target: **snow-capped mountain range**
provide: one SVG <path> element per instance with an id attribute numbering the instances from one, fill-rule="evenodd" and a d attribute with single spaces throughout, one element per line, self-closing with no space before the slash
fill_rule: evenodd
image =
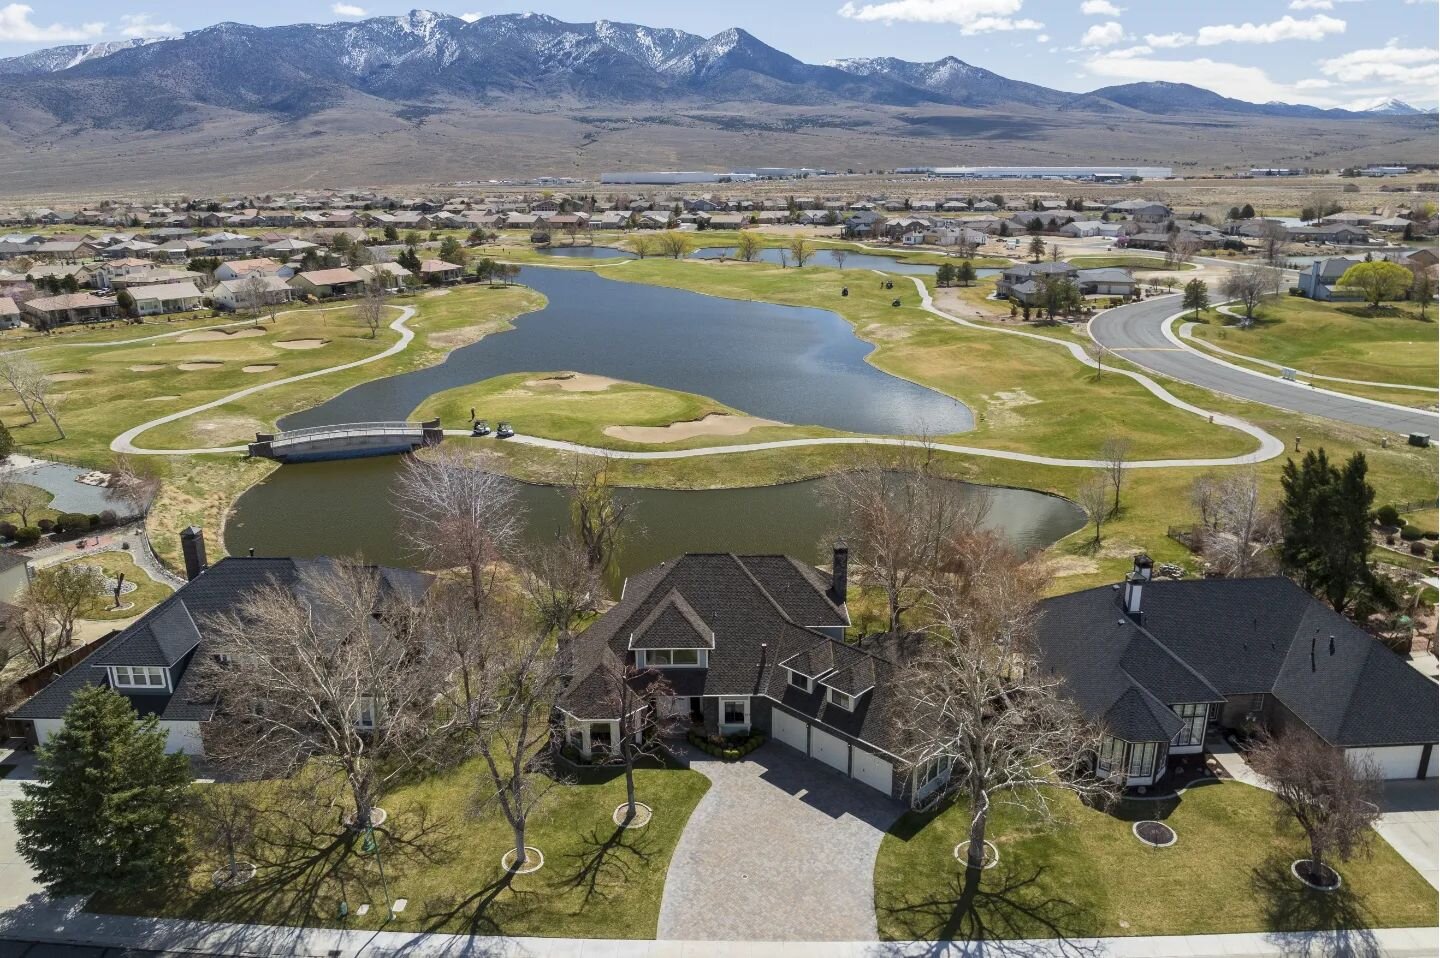
<path id="1" fill-rule="evenodd" d="M 805 64 L 735 27 L 708 38 L 679 31 L 604 20 L 576 25 L 538 14 L 488 16 L 472 20 L 417 9 L 407 15 L 331 24 L 305 24 L 262 28 L 226 22 L 177 37 L 52 48 L 0 61 L 8 90 L 0 95 L 0 122 L 21 114 L 105 127 L 166 127 L 190 109 L 211 108 L 293 117 L 311 115 L 357 96 L 409 103 L 456 97 L 487 104 L 513 101 L 603 103 L 737 102 L 827 106 L 845 102 L 898 106 L 927 104 L 998 109 L 1024 107 L 1103 113 L 1130 111 L 1164 115 L 1197 111 L 1307 117 L 1411 115 L 1421 112 L 1392 100 L 1361 114 L 1296 105 L 1247 103 L 1184 84 L 1138 83 L 1075 94 L 1010 79 L 950 57 L 926 64 L 886 57 L 839 60 L 823 65 Z"/>

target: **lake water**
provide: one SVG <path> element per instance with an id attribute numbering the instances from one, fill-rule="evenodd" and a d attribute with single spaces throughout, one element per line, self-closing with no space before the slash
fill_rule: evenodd
<path id="1" fill-rule="evenodd" d="M 518 280 L 548 297 L 546 309 L 517 318 L 515 328 L 459 349 L 438 365 L 359 385 L 316 407 L 282 419 L 281 429 L 354 422 L 404 419 L 431 394 L 513 372 L 572 370 L 701 394 L 762 418 L 862 433 L 950 435 L 972 429 L 974 420 L 966 405 L 930 389 L 889 375 L 864 362 L 874 347 L 856 337 L 850 325 L 833 311 L 711 297 L 683 290 L 609 280 L 590 271 L 526 267 Z M 480 409 L 481 418 L 507 419 L 505 408 Z M 516 430 L 524 432 L 529 424 L 517 421 Z"/>
<path id="2" fill-rule="evenodd" d="M 934 275 L 937 269 L 936 265 L 902 262 L 894 257 L 876 254 L 850 252 L 846 251 L 844 268 L 878 270 L 899 274 Z M 735 258 L 735 247 L 706 247 L 697 250 L 690 255 L 695 258 L 708 259 Z M 838 267 L 833 249 L 816 249 L 807 266 Z M 757 259 L 769 263 L 779 263 L 787 251 L 777 248 L 766 248 L 759 251 Z M 977 276 L 981 277 L 998 274 L 1001 270 L 993 268 L 976 268 Z"/>
<path id="3" fill-rule="evenodd" d="M 635 258 L 634 254 L 621 249 L 605 246 L 552 246 L 550 247 L 536 247 L 535 251 L 546 255 L 582 259 L 593 259 L 606 260 Z"/>
<path id="4" fill-rule="evenodd" d="M 225 546 L 236 555 L 254 547 L 257 555 L 362 555 L 369 561 L 406 566 L 418 564 L 398 533 L 398 517 L 390 505 L 393 480 L 403 461 L 398 457 L 377 458 L 285 465 L 240 497 L 225 528 Z M 685 551 L 779 552 L 818 563 L 824 558 L 836 527 L 825 500 L 826 482 L 815 480 L 777 486 L 707 491 L 620 490 L 619 496 L 634 503 L 634 524 L 619 553 L 618 572 L 622 578 Z M 987 525 L 1000 530 L 1020 549 L 1041 548 L 1080 528 L 1086 521 L 1078 508 L 1065 500 L 1029 490 L 1002 489 L 956 483 L 962 496 L 990 496 Z M 535 542 L 569 526 L 568 499 L 558 488 L 515 483 L 526 515 L 525 536 Z"/>

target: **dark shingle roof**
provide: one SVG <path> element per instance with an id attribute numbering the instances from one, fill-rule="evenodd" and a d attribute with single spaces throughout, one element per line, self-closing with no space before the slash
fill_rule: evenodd
<path id="1" fill-rule="evenodd" d="M 631 635 L 628 644 L 630 649 L 667 649 L 714 648 L 715 634 L 677 590 L 672 589 L 652 610 Z"/>
<path id="2" fill-rule="evenodd" d="M 1295 716 L 1332 745 L 1350 747 L 1427 743 L 1437 741 L 1437 687 L 1359 628 L 1283 577 L 1148 583 L 1142 595 L 1142 618 L 1138 624 L 1122 613 L 1117 593 L 1111 588 L 1093 589 L 1045 600 L 1038 635 L 1044 666 L 1065 677 L 1067 693 L 1091 716 L 1106 723 L 1119 738 L 1141 733 L 1147 723 L 1142 713 L 1120 702 L 1132 688 L 1144 689 L 1165 705 L 1216 701 L 1234 695 L 1271 693 Z"/>

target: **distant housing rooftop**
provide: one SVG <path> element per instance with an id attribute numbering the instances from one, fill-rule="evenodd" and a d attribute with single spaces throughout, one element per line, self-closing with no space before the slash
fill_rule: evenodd
<path id="1" fill-rule="evenodd" d="M 1005 179 L 1065 179 L 1088 180 L 1125 180 L 1135 177 L 1143 179 L 1161 179 L 1173 177 L 1173 169 L 1168 167 L 1126 167 L 1080 166 L 1067 167 L 1029 166 L 1002 167 L 996 166 L 960 166 L 956 167 L 937 167 L 930 171 L 933 176 L 952 178 Z"/>
<path id="2" fill-rule="evenodd" d="M 602 174 L 600 180 L 601 184 L 648 184 L 665 185 L 697 183 L 744 182 L 760 178 L 754 173 L 691 171 L 639 171 L 637 172 L 610 172 Z"/>

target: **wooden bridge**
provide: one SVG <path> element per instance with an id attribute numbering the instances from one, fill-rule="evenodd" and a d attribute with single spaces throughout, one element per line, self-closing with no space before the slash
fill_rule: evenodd
<path id="1" fill-rule="evenodd" d="M 309 427 L 270 434 L 257 433 L 255 442 L 248 444 L 249 455 L 290 462 L 363 457 L 408 452 L 422 446 L 437 445 L 443 437 L 439 418 L 420 422 L 395 421 L 350 423 Z"/>

